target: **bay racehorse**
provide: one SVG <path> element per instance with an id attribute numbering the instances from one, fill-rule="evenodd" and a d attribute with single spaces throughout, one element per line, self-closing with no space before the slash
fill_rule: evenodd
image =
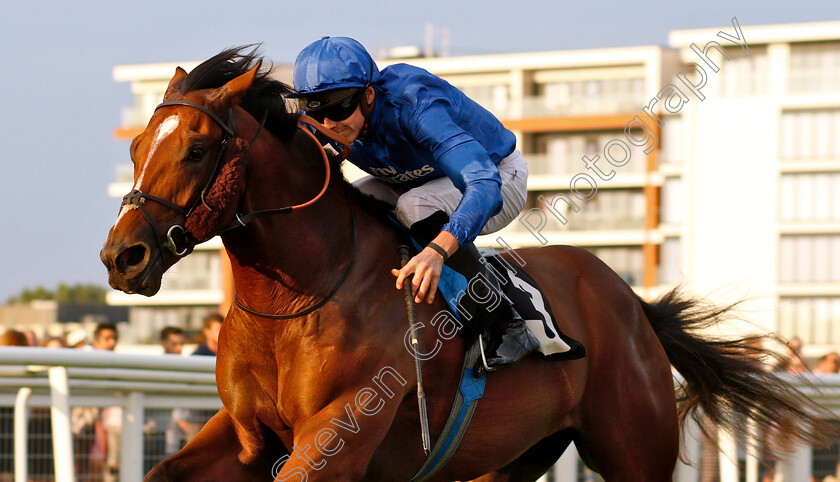
<path id="1" fill-rule="evenodd" d="M 234 47 L 215 56 L 188 73 L 178 68 L 147 127 L 130 145 L 135 180 L 101 252 L 112 288 L 150 296 L 159 290 L 163 273 L 196 246 L 220 232 L 231 261 L 237 299 L 221 328 L 216 373 L 218 391 L 224 406 L 182 450 L 159 464 L 147 476 L 147 480 L 410 480 L 423 463 L 413 357 L 404 345 L 406 305 L 390 271 L 399 264 L 398 245 L 407 244 L 405 234 L 384 218 L 384 210 L 355 190 L 339 175 L 339 157 L 325 158 L 310 133 L 298 128 L 299 115 L 287 110 L 283 97 L 289 87 L 271 79 L 254 50 Z M 564 333 L 585 344 L 586 358 L 559 362 L 532 355 L 515 366 L 488 375 L 485 392 L 459 450 L 434 480 L 535 480 L 551 466 L 573 440 L 586 464 L 609 481 L 670 481 L 679 454 L 681 421 L 698 407 L 719 426 L 740 430 L 745 415 L 755 419 L 760 428 L 781 431 L 780 440 L 819 438 L 824 426 L 812 414 L 813 403 L 762 367 L 752 340 L 710 340 L 700 333 L 727 312 L 672 292 L 652 304 L 641 300 L 616 273 L 584 249 L 558 246 L 517 251 L 528 274 L 542 286 Z M 440 348 L 423 366 L 432 440 L 439 436 L 457 388 L 466 341 L 429 326 L 419 331 L 422 348 Z M 417 318 L 427 322 L 445 307 L 437 296 L 435 304 L 417 306 Z M 682 397 L 676 397 L 671 365 L 684 377 Z"/>

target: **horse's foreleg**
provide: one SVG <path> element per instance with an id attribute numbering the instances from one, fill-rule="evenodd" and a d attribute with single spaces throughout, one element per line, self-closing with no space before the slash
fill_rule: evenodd
<path id="1" fill-rule="evenodd" d="M 217 414 L 212 417 L 191 441 L 180 451 L 155 466 L 146 476 L 145 481 L 198 480 L 206 481 L 221 480 L 271 480 L 273 463 L 287 453 L 281 442 L 267 450 L 262 450 L 259 456 L 250 458 L 245 464 L 242 460 L 243 446 L 235 429 L 233 419 L 224 407 Z"/>
<path id="2" fill-rule="evenodd" d="M 409 480 L 412 467 L 402 464 L 372 473 L 369 467 L 373 455 L 389 430 L 402 397 L 390 400 L 384 399 L 364 404 L 368 409 L 362 410 L 355 406 L 357 398 L 338 398 L 313 416 L 294 427 L 294 448 L 281 470 L 275 477 L 275 481 L 318 481 L 401 480 Z"/>

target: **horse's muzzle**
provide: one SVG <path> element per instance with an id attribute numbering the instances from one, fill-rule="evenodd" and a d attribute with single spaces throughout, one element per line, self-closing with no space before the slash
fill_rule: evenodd
<path id="1" fill-rule="evenodd" d="M 137 293 L 149 296 L 156 294 L 160 287 L 160 276 L 150 276 L 150 272 L 154 269 L 154 261 L 152 257 L 153 250 L 144 242 L 137 242 L 127 246 L 123 244 L 113 244 L 107 241 L 100 253 L 100 258 L 108 271 L 110 286 L 127 293 Z"/>

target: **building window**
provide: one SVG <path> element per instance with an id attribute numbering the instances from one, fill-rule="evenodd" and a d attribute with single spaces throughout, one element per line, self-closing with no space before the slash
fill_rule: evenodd
<path id="1" fill-rule="evenodd" d="M 779 252 L 779 282 L 784 283 L 827 283 L 840 282 L 840 234 L 828 234 L 826 235 L 784 235 L 780 237 Z"/>
<path id="2" fill-rule="evenodd" d="M 660 246 L 659 267 L 658 278 L 659 284 L 678 284 L 682 278 L 682 264 L 681 239 L 677 237 L 666 237 Z"/>
<path id="3" fill-rule="evenodd" d="M 575 115 L 598 114 L 637 111 L 644 100 L 644 78 L 619 78 L 617 79 L 599 79 L 552 82 L 537 86 L 541 95 L 536 98 L 533 103 L 528 104 L 528 111 L 524 114 L 533 116 L 546 115 Z"/>
<path id="4" fill-rule="evenodd" d="M 780 126 L 780 157 L 785 161 L 801 160 L 840 159 L 840 109 L 827 109 L 825 110 L 813 110 L 787 111 L 782 114 Z M 835 79 L 839 85 L 840 80 Z"/>
<path id="5" fill-rule="evenodd" d="M 601 157 L 596 165 L 606 174 L 613 170 L 617 175 L 628 173 L 640 173 L 645 172 L 647 161 L 643 146 L 627 145 L 623 132 L 599 132 L 572 134 L 557 134 L 539 135 L 536 139 L 536 148 L 538 153 L 525 155 L 529 163 L 529 175 L 549 175 L 569 177 L 579 173 L 586 173 L 594 176 L 598 175 L 587 169 L 582 156 L 587 156 L 592 160 L 596 155 Z M 620 167 L 612 166 L 605 157 L 604 148 L 609 142 L 616 139 L 621 140 L 630 150 L 630 161 Z M 619 161 L 624 155 L 619 147 L 613 147 L 612 155 Z"/>
<path id="6" fill-rule="evenodd" d="M 659 156 L 661 163 L 675 164 L 679 164 L 683 162 L 684 137 L 683 118 L 678 116 L 663 117 L 662 135 L 660 136 L 661 144 Z M 639 149 L 642 154 L 644 149 Z"/>
<path id="7" fill-rule="evenodd" d="M 645 199 L 641 189 L 611 189 L 609 190 L 599 190 L 593 198 L 587 201 L 583 201 L 573 196 L 567 191 L 562 192 L 563 197 L 554 198 L 560 191 L 535 191 L 529 192 L 523 213 L 532 208 L 537 208 L 545 211 L 547 223 L 543 231 L 547 232 L 563 230 L 629 230 L 644 229 Z M 553 202 L 554 209 L 566 219 L 565 224 L 538 199 L 541 195 L 545 203 Z M 528 232 L 523 223 L 512 223 L 511 227 L 519 231 Z M 578 208 L 577 213 L 568 201 L 574 203 Z"/>
<path id="8" fill-rule="evenodd" d="M 134 94 L 134 107 L 130 108 L 126 108 L 121 111 L 121 125 L 126 128 L 137 127 L 145 127 L 154 112 L 155 108 L 162 100 L 164 95 L 166 84 L 160 84 L 158 88 L 145 84 L 140 84 L 144 87 Z"/>
<path id="9" fill-rule="evenodd" d="M 210 314 L 218 313 L 218 306 L 132 306 L 130 310 L 130 325 L 134 332 L 137 342 L 155 344 L 159 343 L 159 334 L 162 329 L 169 326 L 179 327 L 185 331 L 187 340 L 194 340 L 201 331 L 204 317 Z"/>
<path id="10" fill-rule="evenodd" d="M 782 174 L 780 182 L 779 211 L 780 221 L 840 221 L 840 172 L 836 173 L 788 173 Z"/>
<path id="11" fill-rule="evenodd" d="M 683 211 L 682 194 L 683 182 L 681 178 L 673 177 L 667 177 L 662 185 L 661 194 L 660 215 L 662 223 L 679 223 L 682 221 Z"/>
<path id="12" fill-rule="evenodd" d="M 731 57 L 728 61 L 719 56 L 715 62 L 720 68 L 720 96 L 725 97 L 743 97 L 767 95 L 769 82 L 769 61 L 765 47 L 751 47 L 749 56 L 741 56 L 741 48 L 730 52 Z"/>
<path id="13" fill-rule="evenodd" d="M 220 253 L 215 250 L 199 250 L 194 252 L 189 256 L 184 258 L 170 268 L 164 275 L 162 283 L 162 290 L 216 290 L 221 289 L 221 260 Z"/>
<path id="14" fill-rule="evenodd" d="M 840 92 L 840 42 L 816 42 L 814 43 L 806 43 L 792 44 L 790 48 L 790 67 L 788 73 L 788 88 L 790 93 L 807 93 Z"/>
<path id="15" fill-rule="evenodd" d="M 508 85 L 480 85 L 478 86 L 463 86 L 459 89 L 468 97 L 496 115 L 497 116 L 504 117 L 508 115 L 510 97 Z"/>
<path id="16" fill-rule="evenodd" d="M 781 297 L 778 312 L 778 331 L 781 336 L 788 339 L 797 336 L 806 344 L 835 344 L 840 343 L 840 297 Z"/>

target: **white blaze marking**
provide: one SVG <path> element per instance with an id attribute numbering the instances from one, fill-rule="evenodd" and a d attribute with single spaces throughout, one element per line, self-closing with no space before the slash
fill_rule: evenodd
<path id="1" fill-rule="evenodd" d="M 177 129 L 180 119 L 175 113 L 160 123 L 156 129 L 150 150 L 145 163 L 142 168 L 139 176 L 135 182 L 132 190 L 139 190 L 147 168 L 149 159 L 151 159 L 162 141 L 169 135 Z M 136 207 L 132 205 L 126 205 L 121 208 L 117 220 L 117 224 L 128 211 Z"/>
<path id="2" fill-rule="evenodd" d="M 160 123 L 156 129 L 154 138 L 145 163 L 138 178 L 135 183 L 133 189 L 140 189 L 141 184 L 145 174 L 149 159 L 153 158 L 154 155 L 161 142 L 177 128 L 180 120 L 176 114 L 173 114 Z"/>
<path id="3" fill-rule="evenodd" d="M 124 207 L 123 205 L 119 213 L 116 223 L 119 223 L 120 220 L 123 216 L 126 213 L 130 210 L 129 207 L 129 205 L 125 205 Z"/>

